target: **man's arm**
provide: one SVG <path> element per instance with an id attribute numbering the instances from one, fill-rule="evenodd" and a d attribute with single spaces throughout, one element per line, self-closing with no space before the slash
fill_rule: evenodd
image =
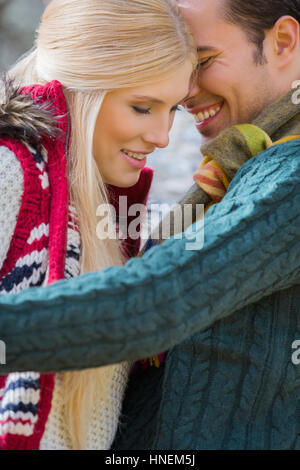
<path id="1" fill-rule="evenodd" d="M 205 242 L 203 248 L 195 251 L 185 250 L 189 239 L 176 240 L 172 239 L 146 253 L 143 258 L 130 260 L 124 268 L 112 267 L 98 273 L 90 273 L 71 280 L 61 281 L 45 288 L 33 288 L 16 295 L 7 295 L 0 297 L 0 339 L 6 342 L 7 364 L 0 367 L 0 374 L 16 370 L 37 370 L 44 372 L 81 369 L 145 357 L 169 349 L 197 331 L 207 328 L 215 322 L 277 290 L 284 289 L 300 282 L 300 147 L 299 140 L 273 147 L 246 163 L 236 176 L 222 202 L 211 208 L 205 216 Z M 201 222 L 198 230 L 203 229 Z"/>

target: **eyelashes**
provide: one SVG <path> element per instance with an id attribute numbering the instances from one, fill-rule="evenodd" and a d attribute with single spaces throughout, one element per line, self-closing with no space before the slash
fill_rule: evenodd
<path id="1" fill-rule="evenodd" d="M 136 106 L 132 106 L 133 109 L 136 113 L 141 114 L 150 114 L 150 108 L 147 109 L 138 107 Z"/>
<path id="2" fill-rule="evenodd" d="M 212 58 L 213 57 L 209 57 L 209 58 L 204 60 L 204 61 L 198 63 L 196 67 L 197 71 L 198 70 L 202 68 L 206 65 L 207 65 L 211 62 Z"/>
<path id="3" fill-rule="evenodd" d="M 132 106 L 133 109 L 136 113 L 145 115 L 150 114 L 150 112 L 151 108 L 143 108 L 136 106 Z M 178 105 L 171 109 L 171 112 L 175 112 L 176 111 L 181 110 L 180 106 Z"/>

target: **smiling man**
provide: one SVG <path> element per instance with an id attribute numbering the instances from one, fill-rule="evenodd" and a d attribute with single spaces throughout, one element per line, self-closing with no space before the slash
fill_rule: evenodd
<path id="1" fill-rule="evenodd" d="M 230 125 L 251 122 L 267 107 L 291 90 L 292 83 L 300 78 L 299 24 L 300 18 L 300 1 L 290 0 L 247 1 L 241 0 L 178 0 L 181 11 L 193 32 L 198 50 L 198 68 L 193 81 L 189 98 L 186 102 L 187 109 L 195 116 L 197 128 L 205 140 L 214 138 L 224 129 Z"/>

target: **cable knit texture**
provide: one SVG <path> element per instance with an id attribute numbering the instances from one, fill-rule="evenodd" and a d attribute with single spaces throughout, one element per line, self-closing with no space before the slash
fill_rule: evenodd
<path id="1" fill-rule="evenodd" d="M 275 145 L 246 162 L 234 177 L 223 200 L 209 209 L 203 221 L 192 225 L 195 235 L 204 233 L 204 246 L 190 252 L 185 246 L 192 241 L 186 235 L 180 240 L 171 239 L 147 252 L 143 258 L 130 260 L 124 268 L 113 267 L 99 273 L 87 274 L 69 281 L 59 281 L 46 289 L 34 288 L 15 296 L 1 296 L 1 335 L 7 346 L 7 365 L 2 368 L 6 372 L 19 368 L 24 371 L 29 364 L 44 371 L 75 369 L 147 357 L 169 349 L 163 369 L 153 370 L 131 377 L 123 411 L 125 422 L 114 444 L 117 449 L 300 449 L 299 415 L 300 411 L 300 367 L 292 363 L 292 343 L 300 337 L 300 140 Z M 136 377 L 142 379 L 143 389 L 137 387 Z M 279 119 L 283 109 L 279 106 Z"/>
<path id="2" fill-rule="evenodd" d="M 202 250 L 188 251 L 185 244 L 191 241 L 184 236 L 181 240 L 168 239 L 164 245 L 153 248 L 141 259 L 131 259 L 124 268 L 112 267 L 97 273 L 88 273 L 70 281 L 61 281 L 50 286 L 46 290 L 34 288 L 16 296 L 0 298 L 1 312 L 1 334 L 7 345 L 7 365 L 2 366 L 3 373 L 17 367 L 23 370 L 28 365 L 29 357 L 43 371 L 72 369 L 136 358 L 136 350 L 142 358 L 176 344 L 177 340 L 188 336 L 199 328 L 207 328 L 214 322 L 277 290 L 285 289 L 298 282 L 300 269 L 299 211 L 300 193 L 300 145 L 297 140 L 271 148 L 245 164 L 231 184 L 222 202 L 209 210 L 205 220 L 205 242 Z M 201 221 L 193 226 L 195 232 L 204 230 Z M 47 333 L 42 330 L 46 320 L 48 327 Z M 84 319 L 80 314 L 83 308 L 87 312 Z M 24 322 L 31 327 L 23 331 Z M 255 248 L 255 256 L 250 255 Z"/>
<path id="3" fill-rule="evenodd" d="M 19 295 L 0 298 L 2 334 L 7 345 L 7 365 L 2 368 L 25 367 L 30 363 L 47 371 L 83 367 L 145 357 L 170 348 L 186 338 L 185 342 L 171 350 L 168 355 L 158 419 L 150 436 L 142 428 L 152 418 L 145 407 L 136 411 L 136 419 L 129 432 L 122 432 L 124 442 L 116 441 L 116 448 L 185 448 L 299 448 L 299 403 L 300 369 L 291 362 L 292 342 L 300 336 L 300 304 L 299 293 L 300 273 L 300 143 L 296 141 L 271 148 L 245 164 L 231 184 L 222 202 L 209 210 L 206 215 L 204 248 L 197 251 L 186 251 L 185 246 L 187 239 L 166 241 L 164 245 L 151 249 L 143 259 L 130 260 L 124 269 L 114 267 L 97 274 L 88 274 L 70 281 L 62 281 L 51 286 L 47 290 L 31 289 Z M 147 406 L 148 388 L 145 387 L 140 401 Z M 131 414 L 126 403 L 122 414 Z M 131 389 L 131 405 L 137 402 Z M 201 222 L 194 227 L 202 230 Z M 80 312 L 84 310 L 86 314 L 84 320 Z M 186 339 L 200 330 L 197 336 Z"/>

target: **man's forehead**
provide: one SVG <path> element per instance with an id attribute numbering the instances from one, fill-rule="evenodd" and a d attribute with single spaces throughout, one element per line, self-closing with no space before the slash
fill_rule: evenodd
<path id="1" fill-rule="evenodd" d="M 208 23 L 214 23 L 219 21 L 223 10 L 224 4 L 224 0 L 177 0 L 177 3 L 182 14 L 188 23 L 193 23 L 196 21 L 202 24 L 202 26 Z"/>
<path id="2" fill-rule="evenodd" d="M 177 0 L 177 3 L 180 8 L 184 10 L 190 10 L 195 12 L 200 11 L 206 8 L 207 7 L 219 9 L 221 6 L 225 1 L 226 0 Z"/>
<path id="3" fill-rule="evenodd" d="M 179 7 L 184 9 L 186 8 L 197 9 L 198 6 L 199 8 L 199 2 L 196 1 L 198 0 L 177 0 L 177 3 Z"/>
<path id="4" fill-rule="evenodd" d="M 224 27 L 227 29 L 222 13 L 225 0 L 176 0 L 183 16 L 189 25 L 199 47 L 199 51 L 213 48 L 208 46 L 219 46 L 215 43 L 222 42 Z"/>

